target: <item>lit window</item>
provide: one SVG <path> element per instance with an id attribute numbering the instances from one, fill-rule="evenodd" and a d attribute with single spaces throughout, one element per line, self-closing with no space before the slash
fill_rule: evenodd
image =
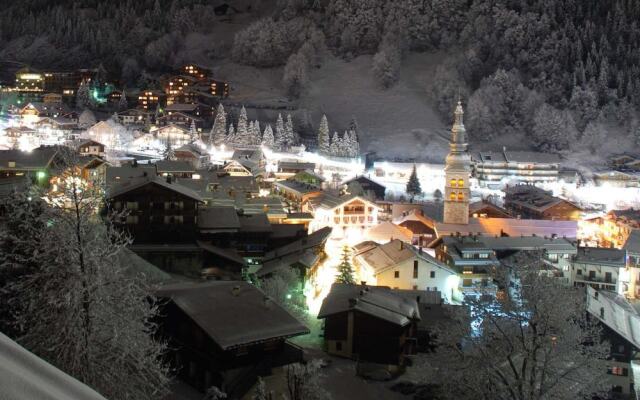
<path id="1" fill-rule="evenodd" d="M 459 179 L 458 181 L 458 185 L 459 187 L 463 187 L 464 185 L 464 181 L 463 179 Z"/>
<path id="2" fill-rule="evenodd" d="M 457 182 L 456 179 L 451 179 L 450 184 L 451 187 L 455 187 L 457 186 Z"/>
<path id="3" fill-rule="evenodd" d="M 457 196 L 457 198 L 459 201 L 464 200 L 464 194 L 461 192 L 459 192 Z"/>
<path id="4" fill-rule="evenodd" d="M 456 200 L 456 193 L 454 192 L 453 191 L 450 195 L 450 200 Z"/>

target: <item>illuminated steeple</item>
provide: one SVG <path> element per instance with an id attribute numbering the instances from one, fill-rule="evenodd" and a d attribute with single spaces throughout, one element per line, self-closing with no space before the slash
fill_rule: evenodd
<path id="1" fill-rule="evenodd" d="M 459 99 L 454 114 L 454 122 L 451 131 L 450 151 L 446 158 L 445 173 L 445 188 L 444 223 L 457 224 L 468 224 L 469 212 L 469 198 L 470 194 L 469 185 L 469 180 L 471 169 L 471 162 L 470 157 L 467 151 L 467 141 L 466 132 L 463 121 L 464 110 Z"/>

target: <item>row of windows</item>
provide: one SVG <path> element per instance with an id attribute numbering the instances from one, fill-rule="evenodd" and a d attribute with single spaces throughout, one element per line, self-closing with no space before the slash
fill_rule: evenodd
<path id="1" fill-rule="evenodd" d="M 450 195 L 450 200 L 454 201 L 456 200 L 460 201 L 464 200 L 464 194 L 461 192 L 455 193 L 457 192 L 451 192 Z"/>
<path id="2" fill-rule="evenodd" d="M 164 216 L 162 220 L 164 224 L 183 224 L 184 220 L 183 216 Z M 138 215 L 129 215 L 127 216 L 126 217 L 126 223 L 129 224 L 138 224 L 140 220 Z M 150 222 L 153 222 L 153 217 L 150 217 Z"/>
<path id="3" fill-rule="evenodd" d="M 450 182 L 450 186 L 455 188 L 456 187 L 464 187 L 464 180 L 462 179 L 451 179 Z"/>
<path id="4" fill-rule="evenodd" d="M 164 202 L 164 210 L 184 210 L 184 201 L 170 201 L 168 202 Z M 139 209 L 139 203 L 134 201 L 129 201 L 125 203 L 125 208 L 128 210 L 134 211 Z M 121 202 L 115 202 L 115 209 L 121 209 Z M 154 208 L 154 202 L 149 202 L 149 208 Z M 161 202 L 157 204 L 162 204 Z"/>
<path id="5" fill-rule="evenodd" d="M 413 270 L 413 279 L 417 279 L 419 274 L 418 261 L 414 261 Z M 399 277 L 400 279 L 400 271 L 394 271 L 394 278 L 398 279 Z M 430 278 L 435 278 L 436 276 L 436 272 L 434 271 L 430 271 Z"/>

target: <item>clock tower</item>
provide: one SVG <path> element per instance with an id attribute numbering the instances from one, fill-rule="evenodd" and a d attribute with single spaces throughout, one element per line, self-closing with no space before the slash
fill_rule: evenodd
<path id="1" fill-rule="evenodd" d="M 467 142 L 466 131 L 463 122 L 463 116 L 464 112 L 460 100 L 455 110 L 455 119 L 451 131 L 450 151 L 446 158 L 445 173 L 444 212 L 443 222 L 449 224 L 468 224 L 469 218 L 469 199 L 470 195 L 469 180 L 471 169 L 471 163 L 470 156 L 467 150 Z"/>

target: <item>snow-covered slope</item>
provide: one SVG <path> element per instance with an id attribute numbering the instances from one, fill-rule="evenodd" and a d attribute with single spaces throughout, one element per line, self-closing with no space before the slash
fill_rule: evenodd
<path id="1" fill-rule="evenodd" d="M 49 364 L 23 348 L 0 332 L 0 400 L 104 400 L 106 399 L 85 385 Z"/>

